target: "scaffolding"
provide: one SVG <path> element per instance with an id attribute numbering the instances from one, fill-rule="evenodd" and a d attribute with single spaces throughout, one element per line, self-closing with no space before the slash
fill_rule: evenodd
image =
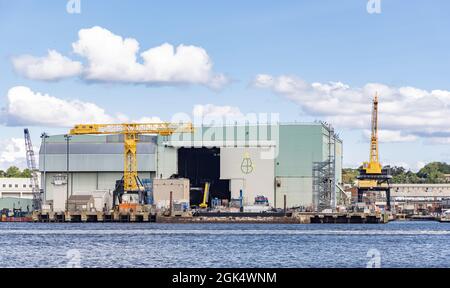
<path id="1" fill-rule="evenodd" d="M 321 122 L 327 133 L 328 159 L 320 162 L 313 162 L 313 169 L 312 173 L 313 181 L 313 198 L 314 210 L 317 212 L 322 212 L 323 210 L 330 209 L 334 211 L 336 207 L 336 174 L 335 167 L 336 161 L 335 157 L 336 153 L 336 136 L 334 132 L 334 128 L 329 123 Z"/>

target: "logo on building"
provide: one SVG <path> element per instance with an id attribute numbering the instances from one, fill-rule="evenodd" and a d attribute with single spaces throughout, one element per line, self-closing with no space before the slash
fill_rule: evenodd
<path id="1" fill-rule="evenodd" d="M 253 172 L 254 168 L 252 161 L 248 152 L 247 151 L 244 155 L 243 160 L 241 164 L 241 171 L 245 174 L 249 174 Z"/>

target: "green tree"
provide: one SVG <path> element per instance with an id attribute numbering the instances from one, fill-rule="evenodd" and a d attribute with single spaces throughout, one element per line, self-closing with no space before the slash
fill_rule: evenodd
<path id="1" fill-rule="evenodd" d="M 344 184 L 349 184 L 353 185 L 359 172 L 358 169 L 347 168 L 343 168 L 342 171 L 342 180 Z"/>
<path id="2" fill-rule="evenodd" d="M 15 166 L 13 166 L 9 167 L 6 171 L 6 177 L 10 178 L 17 177 L 21 177 L 21 172 L 19 168 Z"/>
<path id="3" fill-rule="evenodd" d="M 394 183 L 403 184 L 407 184 L 422 183 L 425 181 L 424 180 L 417 176 L 417 174 L 409 170 L 405 172 L 399 172 L 398 170 L 394 173 L 392 173 L 393 179 L 392 177 L 392 182 Z"/>
<path id="4" fill-rule="evenodd" d="M 425 183 L 441 183 L 446 182 L 444 173 L 445 174 L 450 174 L 450 167 L 447 163 L 439 162 L 433 162 L 426 165 L 421 169 L 419 171 L 417 174 L 418 177 L 423 178 Z"/>

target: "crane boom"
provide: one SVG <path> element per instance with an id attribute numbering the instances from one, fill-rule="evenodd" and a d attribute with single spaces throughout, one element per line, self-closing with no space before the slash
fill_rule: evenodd
<path id="1" fill-rule="evenodd" d="M 98 134 L 124 134 L 124 191 L 138 191 L 139 189 L 137 163 L 136 150 L 139 139 L 139 135 L 144 134 L 153 134 L 165 136 L 171 135 L 174 133 L 192 133 L 194 129 L 191 123 L 171 123 L 163 122 L 159 123 L 135 123 L 113 124 L 83 124 L 75 125 L 73 129 L 69 130 L 71 135 Z"/>

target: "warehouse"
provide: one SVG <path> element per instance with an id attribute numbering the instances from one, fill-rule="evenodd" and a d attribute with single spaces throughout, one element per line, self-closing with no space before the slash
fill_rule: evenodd
<path id="1" fill-rule="evenodd" d="M 312 206 L 314 201 L 313 185 L 314 179 L 314 163 L 333 160 L 333 181 L 338 185 L 341 181 L 342 155 L 342 142 L 325 123 L 293 123 L 272 125 L 255 125 L 197 126 L 193 134 L 174 134 L 170 136 L 141 135 L 137 148 L 138 171 L 141 179 L 189 178 L 191 188 L 202 187 L 206 181 L 210 183 L 210 199 L 214 198 L 231 200 L 239 198 L 242 190 L 243 203 L 251 206 L 259 195 L 267 198 L 270 206 L 283 208 L 285 198 L 287 207 Z M 68 197 L 72 195 L 95 195 L 110 199 L 116 180 L 121 179 L 123 172 L 123 135 L 85 135 L 73 136 L 69 139 L 61 135 L 54 135 L 44 139 L 39 152 L 39 166 L 46 201 L 52 204 L 55 211 L 62 211 Z"/>

